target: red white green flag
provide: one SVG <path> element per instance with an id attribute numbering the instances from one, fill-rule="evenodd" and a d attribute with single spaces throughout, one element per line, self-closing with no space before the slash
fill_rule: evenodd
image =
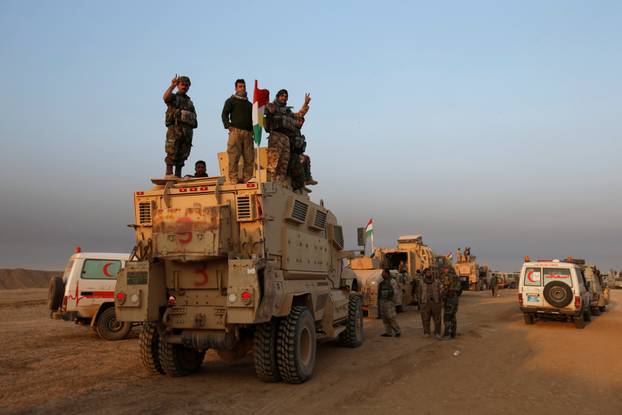
<path id="1" fill-rule="evenodd" d="M 367 225 L 365 229 L 365 235 L 366 239 L 371 239 L 372 246 L 372 250 L 374 249 L 374 245 L 373 228 L 373 223 L 374 225 L 373 219 L 370 218 Z"/>
<path id="2" fill-rule="evenodd" d="M 265 89 L 258 89 L 258 80 L 255 80 L 253 98 L 252 114 L 253 130 L 253 134 L 255 143 L 259 146 L 261 142 L 261 138 L 262 130 L 264 126 L 264 113 L 265 107 L 269 102 L 269 90 Z"/>

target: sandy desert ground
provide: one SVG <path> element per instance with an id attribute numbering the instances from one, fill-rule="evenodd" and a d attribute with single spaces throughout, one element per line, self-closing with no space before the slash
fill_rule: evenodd
<path id="1" fill-rule="evenodd" d="M 255 379 L 251 356 L 236 363 L 224 363 L 210 351 L 199 374 L 184 378 L 172 378 L 149 375 L 144 371 L 138 358 L 137 331 L 131 338 L 118 342 L 104 342 L 82 325 L 48 319 L 45 301 L 46 289 L 0 290 L 0 413 L 114 413 L 119 414 L 154 413 L 244 413 L 267 414 L 290 413 L 358 414 L 362 413 L 477 414 L 620 414 L 622 408 L 622 291 L 613 291 L 609 311 L 591 322 L 584 330 L 575 329 L 573 324 L 549 321 L 526 327 L 516 304 L 516 290 L 501 290 L 501 296 L 492 298 L 489 293 L 465 293 L 462 297 L 458 317 L 459 335 L 454 341 L 441 341 L 422 337 L 420 317 L 415 308 L 397 316 L 404 332 L 402 338 L 381 338 L 382 324 L 376 320 L 365 320 L 366 343 L 358 349 L 346 349 L 325 341 L 319 347 L 314 378 L 302 385 L 266 384 Z"/>

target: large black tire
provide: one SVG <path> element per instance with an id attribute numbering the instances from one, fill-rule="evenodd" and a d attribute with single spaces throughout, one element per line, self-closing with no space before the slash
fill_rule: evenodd
<path id="1" fill-rule="evenodd" d="M 97 318 L 96 327 L 97 332 L 100 337 L 106 340 L 120 340 L 126 338 L 131 329 L 131 322 L 122 322 L 116 319 L 115 308 L 111 306 L 100 312 Z"/>
<path id="2" fill-rule="evenodd" d="M 279 382 L 281 378 L 278 367 L 277 356 L 277 335 L 279 324 L 278 319 L 272 319 L 271 321 L 257 326 L 254 336 L 254 347 L 253 351 L 254 357 L 254 364 L 257 377 L 262 381 L 267 382 Z"/>
<path id="3" fill-rule="evenodd" d="M 585 314 L 583 313 L 582 313 L 578 316 L 574 317 L 574 321 L 575 327 L 579 329 L 583 329 L 585 326 L 585 322 L 584 318 Z"/>
<path id="4" fill-rule="evenodd" d="M 544 297 L 548 303 L 555 307 L 562 308 L 568 305 L 573 299 L 573 293 L 571 288 L 567 284 L 560 281 L 554 281 L 549 283 L 545 286 L 543 291 Z"/>
<path id="5" fill-rule="evenodd" d="M 307 307 L 301 306 L 294 306 L 291 310 L 289 316 L 283 319 L 279 325 L 277 341 L 277 355 L 279 372 L 284 382 L 292 384 L 299 384 L 304 382 L 309 379 L 312 375 L 315 363 L 317 345 L 316 340 L 315 323 L 311 313 Z"/>
<path id="6" fill-rule="evenodd" d="M 535 316 L 531 313 L 523 313 L 525 324 L 532 325 L 530 324 L 534 324 L 535 320 Z"/>
<path id="7" fill-rule="evenodd" d="M 364 337 L 363 320 L 362 303 L 362 299 L 360 295 L 350 295 L 349 300 L 348 317 L 346 323 L 346 328 L 343 332 L 339 334 L 338 341 L 341 345 L 354 348 L 354 347 L 358 347 L 363 343 Z"/>
<path id="8" fill-rule="evenodd" d="M 159 334 L 155 325 L 148 323 L 144 323 L 139 338 L 140 351 L 141 359 L 145 368 L 150 372 L 154 374 L 165 374 L 160 362 L 159 355 L 159 347 L 160 341 Z"/>
<path id="9" fill-rule="evenodd" d="M 58 310 L 62 303 L 65 289 L 65 285 L 61 277 L 55 276 L 50 279 L 49 283 L 48 296 L 48 306 L 49 310 L 54 311 Z"/>
<path id="10" fill-rule="evenodd" d="M 186 376 L 197 372 L 200 368 L 205 355 L 205 351 L 199 351 L 195 349 L 186 348 L 182 345 L 169 343 L 160 340 L 159 345 L 159 359 L 162 370 L 168 375 L 174 377 Z"/>

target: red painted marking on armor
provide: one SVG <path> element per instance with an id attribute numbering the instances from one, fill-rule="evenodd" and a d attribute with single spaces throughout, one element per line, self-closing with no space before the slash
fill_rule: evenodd
<path id="1" fill-rule="evenodd" d="M 181 188 L 180 187 L 179 192 L 187 192 L 187 189 L 185 188 Z"/>
<path id="2" fill-rule="evenodd" d="M 177 225 L 177 230 L 176 232 L 178 236 L 177 240 L 179 243 L 186 244 L 191 242 L 193 237 L 192 231 L 193 223 L 192 219 L 187 217 L 183 217 L 176 220 Z"/>
<path id="3" fill-rule="evenodd" d="M 205 264 L 201 267 L 203 268 L 195 269 L 195 273 L 201 276 L 195 283 L 194 285 L 195 287 L 199 287 L 207 285 L 209 280 L 208 275 L 207 269 L 207 265 Z"/>
<path id="4" fill-rule="evenodd" d="M 195 187 L 193 187 L 188 190 L 191 192 L 196 192 L 197 190 L 197 188 Z"/>

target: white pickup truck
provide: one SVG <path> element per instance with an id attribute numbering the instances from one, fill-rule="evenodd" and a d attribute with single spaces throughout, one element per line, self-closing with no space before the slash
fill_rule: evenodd
<path id="1" fill-rule="evenodd" d="M 130 255 L 119 253 L 90 253 L 82 252 L 78 246 L 66 265 L 62 278 L 58 275 L 50 280 L 48 296 L 48 304 L 51 314 L 51 318 L 77 322 L 83 324 L 88 324 L 95 329 L 100 337 L 107 340 L 119 340 L 125 338 L 131 330 L 132 323 L 126 322 L 121 322 L 116 319 L 114 304 L 114 295 L 117 274 L 122 268 Z"/>

